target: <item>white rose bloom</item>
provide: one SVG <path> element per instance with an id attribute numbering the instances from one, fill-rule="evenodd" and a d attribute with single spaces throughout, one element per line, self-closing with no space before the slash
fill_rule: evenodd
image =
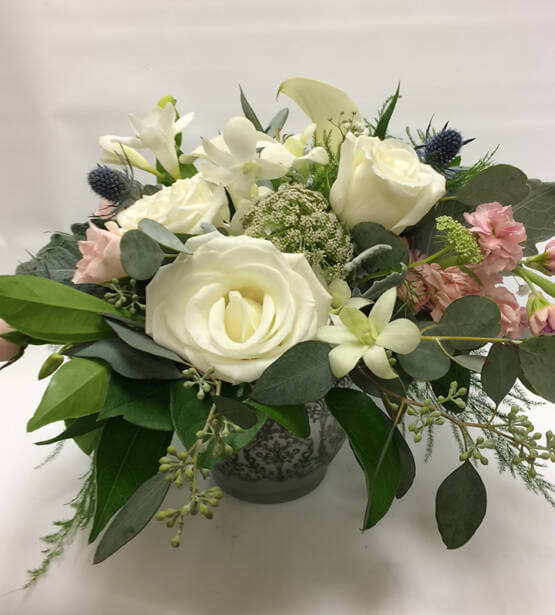
<path id="1" fill-rule="evenodd" d="M 399 235 L 406 227 L 417 223 L 445 193 L 445 178 L 430 166 L 422 163 L 414 149 L 400 140 L 389 138 L 382 141 L 375 137 L 361 136 L 355 137 L 352 133 L 348 133 L 341 147 L 338 175 L 330 191 L 330 202 L 337 216 L 351 228 L 361 222 L 376 222 Z"/>
<path id="2" fill-rule="evenodd" d="M 183 233 L 194 234 L 202 232 L 201 224 L 206 223 L 221 224 L 228 214 L 227 201 L 224 189 L 220 187 L 213 188 L 201 177 L 197 175 L 189 179 L 181 179 L 150 196 L 144 196 L 117 216 L 117 222 L 124 231 L 136 229 L 140 221 L 145 218 L 153 219 L 175 233 Z"/>
<path id="3" fill-rule="evenodd" d="M 232 237 L 214 232 L 188 239 L 186 246 L 193 254 L 180 256 L 175 262 L 161 268 L 146 289 L 146 331 L 159 344 L 176 352 L 197 368 L 204 370 L 214 366 L 216 377 L 230 383 L 250 382 L 258 379 L 267 367 L 286 351 L 299 342 L 314 339 L 319 328 L 327 323 L 331 297 L 319 281 L 303 255 L 282 253 L 268 241 L 245 236 Z"/>

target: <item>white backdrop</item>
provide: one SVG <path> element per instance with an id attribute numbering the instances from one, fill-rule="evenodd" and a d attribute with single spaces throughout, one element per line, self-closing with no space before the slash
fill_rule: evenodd
<path id="1" fill-rule="evenodd" d="M 74 0 L 3 0 L 0 7 L 1 97 L 0 101 L 1 177 L 0 271 L 7 272 L 46 242 L 45 230 L 66 230 L 72 221 L 85 219 L 97 204 L 84 179 L 98 159 L 98 134 L 129 134 L 127 112 L 146 113 L 163 94 L 174 94 L 182 112 L 196 110 L 197 118 L 184 137 L 186 147 L 195 147 L 200 136 L 211 137 L 231 115 L 240 113 L 237 83 L 241 83 L 260 117 L 267 118 L 278 108 L 274 95 L 281 80 L 298 75 L 326 80 L 346 90 L 369 117 L 401 79 L 403 96 L 393 126 L 401 135 L 405 125 L 424 126 L 432 113 L 477 140 L 466 149 L 468 161 L 501 142 L 498 161 L 514 163 L 533 176 L 555 180 L 553 145 L 555 138 L 555 5 L 549 0 L 442 1 L 300 0 L 97 0 L 87 3 Z M 555 525 L 551 508 L 508 476 L 498 476 L 493 463 L 482 472 L 490 495 L 487 516 L 473 540 L 459 551 L 447 552 L 434 525 L 434 494 L 440 482 L 458 463 L 453 441 L 440 438 L 432 463 L 422 465 L 422 446 L 414 447 L 419 465 L 415 486 L 376 528 L 362 535 L 359 530 L 364 503 L 364 484 L 358 467 L 346 446 L 332 465 L 325 481 L 314 493 L 293 503 L 269 506 L 246 504 L 228 497 L 212 522 L 194 518 L 187 526 L 181 550 L 169 548 L 170 531 L 155 523 L 111 560 L 92 568 L 92 552 L 82 536 L 32 593 L 12 592 L 25 582 L 25 569 L 39 563 L 39 537 L 51 531 L 51 521 L 68 515 L 63 505 L 72 497 L 87 466 L 86 457 L 70 443 L 53 463 L 34 471 L 46 453 L 24 429 L 45 385 L 34 379 L 45 352 L 39 349 L 0 375 L 2 418 L 0 457 L 0 613 L 40 615 L 106 614 L 165 615 L 385 614 L 547 614 L 553 612 Z M 553 406 L 538 409 L 532 418 L 539 429 L 553 428 Z M 292 125 L 301 126 L 305 119 L 297 111 Z"/>

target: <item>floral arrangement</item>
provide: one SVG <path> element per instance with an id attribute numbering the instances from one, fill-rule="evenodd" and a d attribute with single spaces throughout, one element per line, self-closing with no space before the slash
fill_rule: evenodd
<path id="1" fill-rule="evenodd" d="M 295 101 L 312 121 L 300 134 L 287 134 L 288 109 L 282 109 L 264 128 L 241 90 L 242 117 L 232 117 L 217 136 L 184 153 L 182 133 L 194 119 L 193 112 L 181 116 L 172 97 L 164 97 L 145 118 L 130 115 L 134 136 L 100 136 L 104 159 L 87 177 L 101 204 L 88 221 L 51 235 L 49 243 L 12 275 L 0 276 L 0 356 L 5 368 L 21 358 L 29 345 L 56 345 L 37 376 L 51 380 L 28 426 L 28 432 L 61 421 L 60 434 L 36 444 L 59 444 L 71 438 L 91 459 L 91 470 L 73 504 L 75 515 L 46 538 L 45 561 L 30 574 L 33 584 L 78 529 L 90 525 L 90 543 L 100 538 L 94 561 L 101 562 L 138 534 L 153 517 L 173 529 L 172 546 L 180 546 L 187 516 L 211 518 L 223 495 L 221 488 L 204 482 L 213 467 L 252 442 L 266 420 L 276 421 L 301 438 L 310 435 L 305 404 L 322 399 L 346 434 L 366 480 L 368 496 L 361 529 L 371 529 L 412 485 L 416 466 L 406 439 L 425 440 L 430 453 L 435 429 L 450 424 L 457 448 L 445 463 L 449 474 L 437 491 L 436 519 L 445 546 L 459 548 L 474 534 L 486 513 L 486 491 L 478 470 L 491 459 L 551 501 L 552 486 L 540 475 L 544 462 L 555 461 L 555 435 L 536 432 L 529 416 L 533 405 L 529 392 L 554 403 L 555 327 L 555 237 L 555 185 L 530 178 L 514 166 L 495 164 L 491 152 L 470 166 L 463 164 L 461 150 L 468 142 L 453 128 L 408 131 L 404 140 L 389 135 L 389 124 L 400 98 L 398 87 L 372 121 L 364 119 L 354 102 L 342 90 L 314 80 L 295 78 L 282 83 L 279 92 Z M 170 486 L 186 492 L 179 509 L 162 507 Z M 524 308 L 504 281 L 516 281 Z M 136 170 L 144 171 L 150 182 L 135 179 Z M 150 150 L 152 163 L 137 150 Z M 540 253 L 535 245 L 548 240 Z"/>

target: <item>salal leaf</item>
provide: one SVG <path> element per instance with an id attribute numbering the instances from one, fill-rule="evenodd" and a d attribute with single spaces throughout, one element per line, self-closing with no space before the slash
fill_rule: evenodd
<path id="1" fill-rule="evenodd" d="M 109 376 L 108 369 L 103 365 L 96 362 L 82 359 L 73 359 L 60 367 L 51 379 L 39 405 L 33 416 L 27 424 L 27 431 L 31 432 L 43 426 L 56 421 L 72 418 L 78 418 L 99 412 L 105 400 Z"/>
<path id="2" fill-rule="evenodd" d="M 156 474 L 144 482 L 131 496 L 108 527 L 99 543 L 94 556 L 93 564 L 97 564 L 102 562 L 126 544 L 141 532 L 161 506 L 170 487 L 170 483 L 166 480 L 164 474 Z"/>
<path id="3" fill-rule="evenodd" d="M 273 407 L 258 403 L 249 399 L 246 403 L 250 405 L 280 424 L 284 427 L 298 436 L 304 438 L 310 437 L 310 426 L 309 419 L 306 407 L 302 405 Z"/>
<path id="4" fill-rule="evenodd" d="M 145 429 L 118 418 L 109 420 L 103 429 L 95 457 L 94 469 L 96 488 L 96 509 L 89 541 L 93 542 L 111 518 L 127 501 L 140 485 L 158 472 L 158 460 L 165 452 L 171 440 L 172 433 Z"/>
<path id="5" fill-rule="evenodd" d="M 37 339 L 55 343 L 77 342 L 95 340 L 111 335 L 111 331 L 100 314 L 105 313 L 117 313 L 117 309 L 105 301 L 57 282 L 44 278 L 25 275 L 0 276 L 0 317 L 20 332 Z"/>
<path id="6" fill-rule="evenodd" d="M 368 495 L 368 501 L 362 529 L 368 529 L 373 526 L 387 513 L 397 493 L 400 477 L 400 462 L 397 444 L 391 424 L 372 400 L 362 392 L 341 388 L 335 388 L 326 395 L 326 402 L 330 411 L 346 433 L 352 448 L 365 473 Z"/>
<path id="7" fill-rule="evenodd" d="M 66 429 L 57 436 L 46 440 L 41 441 L 34 443 L 37 445 L 46 445 L 67 439 L 73 438 L 87 434 L 102 427 L 105 421 L 98 421 L 99 417 L 98 413 L 78 418 L 74 420 L 68 421 Z"/>
<path id="8" fill-rule="evenodd" d="M 121 415 L 129 422 L 148 429 L 166 431 L 173 431 L 173 426 L 170 414 L 170 391 L 171 383 L 163 380 L 136 380 L 125 378 L 112 371 L 110 378 L 105 403 L 99 414 L 99 419 L 106 419 Z"/>
<path id="9" fill-rule="evenodd" d="M 480 337 L 493 338 L 498 336 L 501 328 L 500 323 L 501 317 L 499 309 L 495 302 L 485 297 L 477 296 L 467 296 L 458 299 L 449 305 L 446 309 L 437 328 L 426 335 L 437 335 L 463 337 Z M 468 350 L 482 347 L 486 342 L 473 340 L 455 341 L 449 340 L 449 344 L 459 350 Z"/>
<path id="10" fill-rule="evenodd" d="M 526 380 L 534 392 L 549 401 L 555 402 L 555 380 L 554 375 L 555 355 L 555 336 L 546 335 L 539 337 L 533 337 L 518 346 L 520 364 Z"/>
<path id="11" fill-rule="evenodd" d="M 65 355 L 77 357 L 100 359 L 110 364 L 113 370 L 125 377 L 139 380 L 144 379 L 168 380 L 181 379 L 182 375 L 173 362 L 135 349 L 131 347 L 118 338 L 111 338 L 89 343 L 78 344 L 65 351 Z"/>
<path id="12" fill-rule="evenodd" d="M 436 520 L 443 541 L 448 549 L 455 549 L 465 544 L 474 534 L 480 525 L 486 513 L 487 501 L 486 489 L 478 473 L 469 461 L 466 461 L 443 481 L 437 492 L 436 499 Z"/>
<path id="13" fill-rule="evenodd" d="M 317 143 L 324 143 L 324 134 L 329 134 L 331 147 L 338 147 L 343 140 L 343 135 L 336 125 L 341 121 L 350 120 L 356 121 L 361 119 L 360 113 L 356 105 L 345 92 L 327 83 L 305 78 L 292 78 L 283 82 L 279 87 L 278 94 L 285 94 L 298 104 L 316 126 L 315 138 Z"/>
<path id="14" fill-rule="evenodd" d="M 317 341 L 306 341 L 298 344 L 291 348 L 266 369 L 255 385 L 250 397 L 260 403 L 270 406 L 279 406 L 296 405 L 319 400 L 331 389 L 335 380 L 331 371 L 328 357 L 330 349 L 328 345 Z"/>
<path id="15" fill-rule="evenodd" d="M 139 222 L 139 230 L 141 231 L 151 239 L 166 248 L 187 254 L 191 254 L 190 253 L 180 239 L 168 229 L 159 223 L 151 219 L 145 218 Z"/>
<path id="16" fill-rule="evenodd" d="M 156 241 L 152 239 L 141 230 L 135 229 L 126 232 L 123 236 L 120 243 L 121 251 L 121 260 L 123 267 L 130 277 L 139 280 L 146 280 L 152 278 L 158 270 L 162 263 L 165 257 L 164 253 Z"/>
<path id="17" fill-rule="evenodd" d="M 481 376 L 481 382 L 484 390 L 491 399 L 498 405 L 510 391 L 519 375 L 520 371 L 520 367 L 517 348 L 511 344 L 502 344 L 496 343 L 491 347 L 482 369 Z"/>

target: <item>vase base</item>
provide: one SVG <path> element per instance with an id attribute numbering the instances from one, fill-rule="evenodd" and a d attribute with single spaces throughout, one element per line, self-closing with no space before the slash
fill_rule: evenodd
<path id="1" fill-rule="evenodd" d="M 321 483 L 325 476 L 328 467 L 324 466 L 305 476 L 287 479 L 282 481 L 263 479 L 252 481 L 244 480 L 234 475 L 227 475 L 219 471 L 217 467 L 213 468 L 212 475 L 217 485 L 226 493 L 238 499 L 254 503 L 269 504 L 281 503 L 297 499 L 311 492 Z"/>

